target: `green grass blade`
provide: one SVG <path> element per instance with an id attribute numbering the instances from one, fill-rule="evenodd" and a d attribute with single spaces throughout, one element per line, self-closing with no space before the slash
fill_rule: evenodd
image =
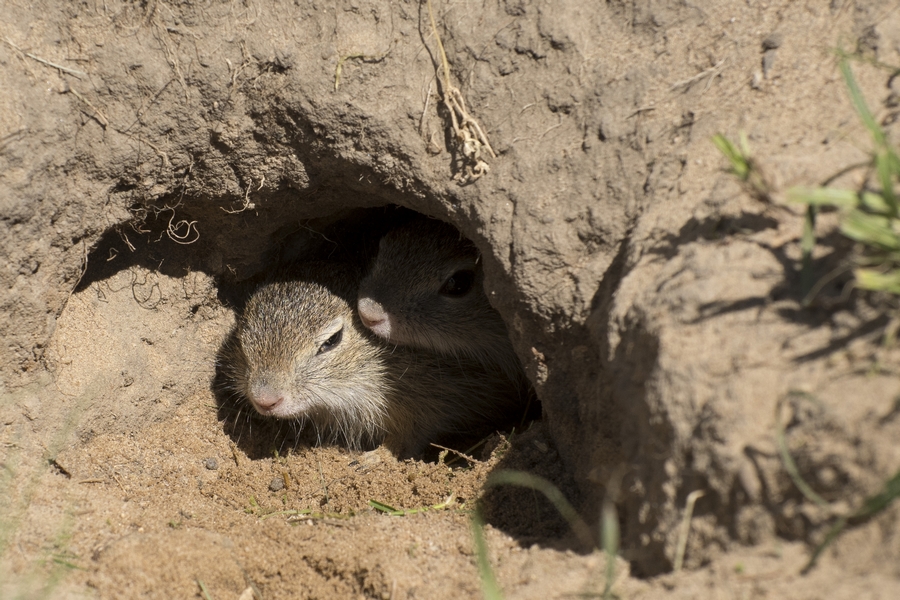
<path id="1" fill-rule="evenodd" d="M 888 146 L 886 154 L 886 160 L 888 164 L 890 170 L 894 175 L 896 177 L 900 177 L 900 157 L 893 148 L 889 147 Z"/>
<path id="2" fill-rule="evenodd" d="M 832 206 L 840 208 L 855 208 L 859 203 L 859 198 L 856 191 L 831 188 L 793 188 L 788 190 L 787 197 L 789 202 L 805 204 L 815 206 Z"/>
<path id="3" fill-rule="evenodd" d="M 850 517 L 851 521 L 865 520 L 884 510 L 888 506 L 898 497 L 900 497 L 900 470 L 892 478 L 885 483 L 884 490 L 880 493 L 865 500 L 863 506 Z"/>
<path id="4" fill-rule="evenodd" d="M 812 302 L 811 292 L 815 284 L 814 272 L 812 255 L 814 250 L 816 241 L 815 234 L 815 227 L 817 211 L 816 204 L 808 205 L 803 227 L 801 242 L 802 261 L 801 266 L 801 289 L 805 307 Z"/>
<path id="5" fill-rule="evenodd" d="M 609 600 L 614 597 L 612 590 L 616 574 L 616 562 L 620 541 L 619 522 L 615 505 L 608 497 L 604 499 L 601 514 L 602 523 L 601 542 L 606 557 L 605 584 L 602 599 Z"/>
<path id="6" fill-rule="evenodd" d="M 891 213 L 891 206 L 885 201 L 884 197 L 880 194 L 869 192 L 864 192 L 861 196 L 862 203 L 869 211 L 880 214 L 887 215 Z"/>
<path id="7" fill-rule="evenodd" d="M 813 490 L 802 477 L 797 466 L 790 453 L 786 438 L 785 426 L 781 419 L 782 406 L 787 398 L 794 397 L 803 397 L 812 398 L 808 394 L 794 391 L 777 401 L 775 410 L 776 438 L 776 446 L 784 467 L 789 476 L 795 485 L 806 498 L 823 508 L 829 509 L 829 503 Z"/>
<path id="8" fill-rule="evenodd" d="M 388 505 L 375 500 L 369 500 L 368 504 L 373 508 L 379 511 L 387 513 L 393 515 L 403 514 L 403 512 L 395 508 Z"/>
<path id="9" fill-rule="evenodd" d="M 848 237 L 856 241 L 887 251 L 895 251 L 900 250 L 900 238 L 891 227 L 892 220 L 888 217 L 868 214 L 858 210 L 854 210 L 847 214 L 841 225 L 841 232 Z"/>
<path id="10" fill-rule="evenodd" d="M 805 575 L 814 567 L 820 555 L 842 532 L 847 523 L 847 517 L 839 517 L 826 535 L 823 541 L 816 548 L 806 566 L 801 570 L 801 574 Z"/>
<path id="11" fill-rule="evenodd" d="M 875 163 L 878 179 L 882 189 L 882 195 L 885 201 L 891 208 L 891 215 L 896 217 L 897 211 L 897 203 L 893 188 L 893 180 L 899 174 L 892 168 L 891 151 L 887 148 L 877 151 Z"/>
<path id="12" fill-rule="evenodd" d="M 558 488 L 550 481 L 542 477 L 515 470 L 500 470 L 490 475 L 485 483 L 485 488 L 501 485 L 512 485 L 529 488 L 543 493 L 559 512 L 568 522 L 573 531 L 582 543 L 591 548 L 596 547 L 588 526 Z M 485 598 L 489 600 L 502 600 L 502 594 L 493 573 L 488 554 L 483 532 L 484 523 L 480 508 L 476 508 L 472 518 L 472 527 L 475 543 L 478 566 L 482 581 L 482 586 Z M 615 557 L 617 552 L 619 533 L 614 504 L 605 502 L 603 514 L 604 529 L 603 533 L 604 549 L 607 553 L 607 583 L 604 598 L 610 598 L 612 581 L 615 574 Z"/>
<path id="13" fill-rule="evenodd" d="M 489 475 L 484 487 L 490 487 L 500 485 L 514 485 L 533 489 L 544 494 L 557 510 L 567 521 L 579 540 L 588 547 L 594 547 L 595 543 L 590 533 L 590 529 L 578 513 L 557 487 L 548 480 L 538 476 L 519 471 L 509 470 L 501 470 Z"/>
<path id="14" fill-rule="evenodd" d="M 196 582 L 202 593 L 204 600 L 212 600 L 211 596 L 208 591 L 203 581 L 199 579 L 195 579 Z"/>
<path id="15" fill-rule="evenodd" d="M 729 140 L 719 133 L 713 136 L 712 141 L 729 162 L 733 173 L 741 179 L 746 180 L 749 176 L 750 170 L 750 165 L 745 155 Z"/>
<path id="16" fill-rule="evenodd" d="M 884 132 L 869 109 L 852 73 L 847 59 L 840 61 L 840 68 L 850 95 L 851 103 L 871 136 L 876 146 L 875 157 L 876 171 L 884 199 L 890 207 L 890 214 L 897 215 L 897 202 L 893 187 L 895 178 L 900 177 L 900 160 L 888 144 Z"/>
<path id="17" fill-rule="evenodd" d="M 890 504 L 900 496 L 900 470 L 892 478 L 885 482 L 884 491 L 865 499 L 862 506 L 851 515 L 839 517 L 826 535 L 825 539 L 815 549 L 809 561 L 800 573 L 805 574 L 813 568 L 822 552 L 840 535 L 848 524 L 858 524 L 863 523 L 887 508 Z"/>
<path id="18" fill-rule="evenodd" d="M 885 273 L 869 269 L 860 268 L 853 271 L 857 287 L 864 289 L 875 291 L 884 291 L 900 295 L 900 271 L 894 270 Z"/>
<path id="19" fill-rule="evenodd" d="M 486 541 L 484 535 L 484 522 L 480 510 L 477 509 L 473 515 L 471 524 L 475 546 L 476 558 L 478 568 L 482 583 L 482 589 L 485 600 L 503 600 L 503 596 L 490 563 Z"/>
<path id="20" fill-rule="evenodd" d="M 880 149 L 887 146 L 886 140 L 883 132 L 869 109 L 860 89 L 856 82 L 849 64 L 847 60 L 840 61 L 840 69 L 848 89 L 851 102 L 855 110 L 875 142 L 876 146 Z"/>

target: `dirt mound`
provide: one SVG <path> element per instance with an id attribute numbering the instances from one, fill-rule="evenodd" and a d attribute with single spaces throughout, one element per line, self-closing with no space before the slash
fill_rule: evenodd
<path id="1" fill-rule="evenodd" d="M 859 294 L 844 295 L 840 277 L 824 287 L 817 307 L 802 308 L 799 280 L 801 210 L 773 208 L 750 197 L 726 171 L 710 137 L 745 132 L 755 156 L 777 188 L 821 182 L 868 157 L 869 140 L 847 98 L 833 49 L 857 52 L 854 73 L 879 119 L 896 139 L 897 84 L 881 66 L 900 64 L 900 11 L 879 1 L 749 3 L 551 2 L 512 0 L 485 5 L 435 4 L 435 18 L 453 82 L 488 140 L 459 142 L 441 94 L 444 71 L 425 3 L 355 0 L 325 5 L 264 1 L 240 3 L 36 3 L 6 6 L 0 53 L 0 247 L 3 253 L 0 365 L 0 491 L 9 510 L 0 517 L 0 595 L 79 597 L 212 596 L 413 598 L 476 597 L 481 593 L 468 516 L 490 472 L 509 466 L 550 478 L 595 529 L 605 497 L 614 502 L 622 532 L 615 591 L 625 597 L 749 594 L 800 597 L 897 596 L 896 507 L 849 531 L 806 579 L 798 575 L 811 546 L 822 539 L 836 516 L 858 507 L 898 470 L 898 351 L 881 341 L 890 320 L 884 307 Z M 237 429 L 222 423 L 212 388 L 216 355 L 244 295 L 276 260 L 342 250 L 341 236 L 373 236 L 389 205 L 399 205 L 454 223 L 484 255 L 487 294 L 502 315 L 543 406 L 544 419 L 527 430 L 493 437 L 472 456 L 400 462 L 382 451 L 362 455 L 293 443 L 287 430 L 250 420 Z M 537 492 L 505 487 L 485 494 L 489 549 L 501 586 L 509 597 L 544 598 L 604 590 L 605 556 L 584 546 L 554 508 Z M 818 220 L 817 277 L 835 271 L 848 250 L 827 213 Z M 785 448 L 819 501 L 800 491 L 785 466 Z M 836 183 L 857 187 L 865 174 L 851 168 Z M 413 513 L 391 517 L 372 508 L 371 500 Z M 696 499 L 686 540 L 681 526 L 689 496 Z M 684 542 L 684 572 L 670 573 Z"/>

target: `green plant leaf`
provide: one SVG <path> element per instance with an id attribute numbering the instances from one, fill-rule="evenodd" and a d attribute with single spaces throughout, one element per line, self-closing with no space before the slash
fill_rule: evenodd
<path id="1" fill-rule="evenodd" d="M 888 214 L 891 212 L 891 208 L 882 195 L 871 192 L 863 192 L 861 199 L 864 206 L 868 209 L 873 212 L 884 214 Z"/>
<path id="2" fill-rule="evenodd" d="M 884 291 L 896 294 L 900 294 L 900 271 L 896 270 L 885 272 L 861 268 L 854 271 L 857 286 L 861 288 L 876 291 Z"/>
<path id="3" fill-rule="evenodd" d="M 877 152 L 875 161 L 879 182 L 882 188 L 882 195 L 885 201 L 890 207 L 890 211 L 892 215 L 896 216 L 897 212 L 897 203 L 893 188 L 893 179 L 899 174 L 892 168 L 891 151 L 885 147 Z"/>
<path id="4" fill-rule="evenodd" d="M 897 201 L 893 187 L 895 178 L 900 177 L 900 160 L 897 155 L 888 144 L 884 132 L 869 109 L 860 89 L 855 80 L 847 60 L 843 59 L 840 63 L 840 68 L 849 92 L 851 101 L 862 122 L 870 134 L 876 146 L 875 155 L 875 163 L 877 176 L 882 189 L 883 198 L 890 208 L 890 214 L 897 216 Z"/>
<path id="5" fill-rule="evenodd" d="M 886 140 L 883 132 L 869 109 L 863 96 L 856 82 L 848 61 L 845 59 L 840 61 L 840 69 L 848 89 L 850 96 L 851 102 L 866 128 L 870 133 L 876 145 L 879 149 L 887 147 Z"/>
<path id="6" fill-rule="evenodd" d="M 479 510 L 476 510 L 472 518 L 471 524 L 475 547 L 476 559 L 477 564 L 482 583 L 482 589 L 485 600 L 503 600 L 503 596 L 489 559 L 487 544 L 484 535 L 484 522 Z"/>
<path id="7" fill-rule="evenodd" d="M 712 139 L 713 142 L 723 155 L 727 158 L 731 165 L 732 172 L 742 180 L 747 180 L 751 169 L 749 162 L 743 152 L 729 140 L 721 134 L 715 134 Z"/>
<path id="8" fill-rule="evenodd" d="M 856 241 L 885 250 L 892 251 L 900 250 L 900 238 L 891 226 L 892 220 L 884 216 L 867 214 L 859 210 L 854 210 L 847 214 L 841 225 L 841 230 L 843 234 Z"/>
<path id="9" fill-rule="evenodd" d="M 485 488 L 501 485 L 514 485 L 529 488 L 541 492 L 554 506 L 557 510 L 568 522 L 574 533 L 586 547 L 593 547 L 595 543 L 591 536 L 589 527 L 559 489 L 548 480 L 542 477 L 521 471 L 511 470 L 500 470 L 491 474 L 485 482 Z"/>
<path id="10" fill-rule="evenodd" d="M 388 505 L 375 500 L 369 500 L 368 504 L 373 508 L 379 511 L 394 515 L 403 514 L 403 512 L 395 508 Z"/>
<path id="11" fill-rule="evenodd" d="M 803 232 L 801 238 L 802 264 L 801 271 L 801 285 L 804 299 L 803 303 L 806 307 L 811 301 L 810 294 L 814 286 L 813 252 L 815 245 L 815 228 L 817 209 L 816 205 L 810 204 L 807 208 L 806 214 L 804 219 Z"/>
<path id="12" fill-rule="evenodd" d="M 856 192 L 852 190 L 847 190 L 824 187 L 826 188 L 793 188 L 789 190 L 787 195 L 788 201 L 810 205 L 819 206 L 833 206 L 843 208 L 855 208 L 859 203 L 859 198 Z"/>
<path id="13" fill-rule="evenodd" d="M 839 517 L 827 534 L 825 538 L 814 551 L 807 564 L 800 573 L 805 575 L 814 567 L 820 555 L 843 531 L 848 524 L 854 525 L 863 523 L 889 506 L 896 498 L 900 497 L 900 470 L 892 478 L 885 482 L 883 491 L 873 496 L 866 498 L 862 506 L 852 514 Z"/>

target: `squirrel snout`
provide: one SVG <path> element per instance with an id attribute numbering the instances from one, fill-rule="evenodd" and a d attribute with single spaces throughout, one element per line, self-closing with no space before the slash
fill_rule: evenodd
<path id="1" fill-rule="evenodd" d="M 380 303 L 368 297 L 363 297 L 358 300 L 358 313 L 362 322 L 367 328 L 380 337 L 389 339 L 391 332 L 391 323 L 389 314 L 384 309 Z"/>
<path id="2" fill-rule="evenodd" d="M 285 395 L 267 385 L 260 385 L 252 386 L 250 398 L 257 411 L 264 415 L 269 415 L 275 411 L 277 407 L 284 402 Z"/>

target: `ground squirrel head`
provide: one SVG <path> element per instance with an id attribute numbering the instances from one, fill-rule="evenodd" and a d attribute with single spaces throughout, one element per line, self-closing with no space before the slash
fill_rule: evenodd
<path id="1" fill-rule="evenodd" d="M 362 321 L 377 336 L 395 344 L 431 350 L 444 354 L 478 354 L 476 348 L 493 345 L 498 337 L 504 344 L 509 345 L 502 319 L 491 306 L 483 291 L 483 273 L 479 250 L 450 224 L 422 216 L 393 229 L 381 239 L 377 256 L 368 273 L 360 285 L 357 308 Z"/>
<path id="2" fill-rule="evenodd" d="M 351 302 L 355 289 L 355 280 L 351 271 L 341 265 L 326 263 L 311 263 L 293 275 L 292 280 L 268 282 L 254 292 L 239 320 L 226 362 L 232 374 L 234 388 L 262 415 L 311 423 L 319 431 L 320 437 L 342 438 L 349 446 L 358 447 L 378 438 L 385 418 L 385 367 L 381 355 L 385 350 L 372 341 L 359 323 Z"/>

